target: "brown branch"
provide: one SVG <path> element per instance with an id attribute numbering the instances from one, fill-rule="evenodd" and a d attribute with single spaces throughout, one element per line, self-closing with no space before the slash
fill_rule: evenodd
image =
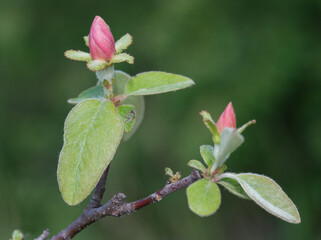
<path id="1" fill-rule="evenodd" d="M 119 217 L 125 214 L 129 215 L 139 209 L 162 200 L 166 196 L 176 191 L 187 187 L 196 181 L 202 178 L 199 172 L 194 170 L 190 175 L 176 182 L 170 184 L 166 184 L 163 188 L 150 195 L 145 198 L 133 202 L 127 203 L 123 203 L 126 196 L 122 193 L 118 193 L 113 196 L 105 205 L 100 206 L 101 200 L 104 190 L 104 188 L 100 183 L 104 185 L 106 179 L 107 173 L 105 177 L 104 173 L 101 179 L 97 185 L 96 190 L 88 206 L 83 212 L 83 214 L 65 229 L 63 230 L 55 236 L 50 239 L 53 240 L 70 240 L 78 233 L 91 224 L 107 216 L 112 216 Z M 101 180 L 104 178 L 105 180 Z"/>
<path id="2" fill-rule="evenodd" d="M 99 207 L 100 205 L 101 207 L 101 203 L 103 196 L 103 195 L 105 191 L 105 186 L 108 173 L 110 165 L 110 163 L 102 175 L 97 185 L 96 184 L 96 188 L 92 198 L 86 209 L 90 209 Z"/>

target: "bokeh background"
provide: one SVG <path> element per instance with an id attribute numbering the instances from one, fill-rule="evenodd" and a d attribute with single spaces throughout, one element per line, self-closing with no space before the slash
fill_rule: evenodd
<path id="1" fill-rule="evenodd" d="M 146 70 L 160 70 L 189 76 L 196 82 L 196 86 L 178 92 L 146 97 L 146 113 L 142 126 L 130 140 L 121 144 L 113 161 L 108 178 L 106 200 L 119 190 L 127 194 L 129 201 L 141 198 L 162 187 L 166 180 L 163 168 L 170 167 L 187 175 L 191 172 L 186 164 L 189 159 L 200 159 L 199 145 L 211 143 L 211 138 L 198 113 L 201 109 L 207 109 L 216 119 L 229 101 L 233 101 L 239 125 L 255 118 L 258 123 L 245 132 L 246 142 L 231 157 L 228 162 L 229 171 L 261 173 L 271 177 L 279 183 L 296 204 L 301 214 L 302 224 L 292 225 L 270 215 L 250 201 L 242 200 L 222 189 L 222 203 L 218 212 L 209 218 L 200 218 L 189 211 L 184 190 L 171 195 L 159 203 L 147 207 L 131 215 L 120 218 L 106 218 L 88 228 L 79 234 L 75 239 L 154 239 L 275 239 L 321 239 L 320 223 L 321 219 L 321 74 L 320 1 L 310 0 L 235 1 L 207 0 L 178 0 L 146 1 L 120 0 L 115 1 L 15 0 L 0 0 L 0 239 L 9 239 L 13 229 L 20 228 L 25 234 L 27 239 L 33 239 L 47 227 L 54 235 L 78 217 L 89 200 L 75 207 L 66 206 L 60 195 L 56 179 L 56 171 L 58 155 L 61 148 L 64 120 L 72 106 L 67 104 L 66 100 L 96 83 L 95 75 L 86 69 L 85 64 L 64 59 L 63 52 L 68 49 L 86 50 L 81 37 L 88 34 L 91 23 L 95 15 L 103 17 L 110 26 L 116 40 L 128 32 L 134 36 L 134 43 L 127 51 L 135 57 L 135 65 L 118 64 L 117 69 L 125 71 L 132 75 Z"/>

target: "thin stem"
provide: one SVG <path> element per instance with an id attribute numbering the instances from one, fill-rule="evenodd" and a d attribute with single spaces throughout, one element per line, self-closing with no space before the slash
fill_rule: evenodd
<path id="1" fill-rule="evenodd" d="M 46 240 L 50 234 L 49 230 L 47 229 L 43 231 L 43 233 L 37 238 L 33 240 Z"/>

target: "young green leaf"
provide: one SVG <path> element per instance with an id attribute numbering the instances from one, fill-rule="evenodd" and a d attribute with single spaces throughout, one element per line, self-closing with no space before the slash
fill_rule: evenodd
<path id="1" fill-rule="evenodd" d="M 228 173 L 228 175 L 234 176 L 234 177 L 225 177 L 219 180 L 218 183 L 227 189 L 228 191 L 237 196 L 244 199 L 250 199 L 249 197 L 243 189 L 242 187 L 237 180 L 235 180 L 235 175 L 236 174 Z"/>
<path id="2" fill-rule="evenodd" d="M 70 111 L 65 122 L 64 133 L 64 144 L 59 156 L 58 173 L 58 178 L 59 188 L 63 198 L 68 205 L 76 205 L 85 199 L 90 193 L 96 185 L 104 171 L 112 159 L 117 149 L 123 134 L 123 123 L 113 103 L 108 100 L 87 99 L 81 102 Z"/>
<path id="3" fill-rule="evenodd" d="M 186 77 L 179 75 L 170 73 L 153 71 L 151 72 L 147 72 L 141 73 L 130 79 L 127 84 L 125 92 L 125 95 L 149 95 L 156 94 L 173 91 L 185 88 L 195 84 L 192 80 Z"/>
<path id="4" fill-rule="evenodd" d="M 118 54 L 125 50 L 131 45 L 133 41 L 133 37 L 129 34 L 127 33 L 118 40 L 117 41 L 115 44 L 116 54 Z"/>
<path id="5" fill-rule="evenodd" d="M 12 238 L 9 240 L 23 240 L 24 238 L 24 237 L 23 233 L 19 230 L 14 230 L 12 234 Z"/>
<path id="6" fill-rule="evenodd" d="M 124 132 L 128 133 L 129 132 L 133 129 L 135 122 L 135 115 L 134 106 L 132 105 L 122 105 L 117 108 L 119 115 L 122 119 L 124 124 Z"/>
<path id="7" fill-rule="evenodd" d="M 220 135 L 217 129 L 216 125 L 213 120 L 211 116 L 207 111 L 204 110 L 200 112 L 201 117 L 202 115 L 203 121 L 205 125 L 210 131 L 212 135 L 213 142 L 217 144 L 221 143 L 220 142 Z"/>
<path id="8" fill-rule="evenodd" d="M 189 166 L 203 173 L 205 173 L 206 169 L 202 163 L 200 161 L 196 160 L 191 160 L 188 162 L 188 166 Z"/>
<path id="9" fill-rule="evenodd" d="M 89 98 L 97 99 L 101 99 L 99 100 L 106 99 L 104 92 L 103 86 L 100 84 L 85 90 L 78 95 L 78 97 L 69 99 L 68 102 L 68 103 L 72 104 L 76 104 L 86 99 L 91 99 Z"/>
<path id="10" fill-rule="evenodd" d="M 214 149 L 212 146 L 208 145 L 204 145 L 200 146 L 200 153 L 204 161 L 207 165 L 208 166 L 212 166 L 212 163 L 213 165 L 215 161 L 213 153 Z"/>
<path id="11" fill-rule="evenodd" d="M 94 61 L 89 61 L 87 64 L 87 68 L 92 71 L 99 71 L 105 69 L 109 64 L 106 62 L 102 60 L 92 60 Z"/>
<path id="12" fill-rule="evenodd" d="M 167 167 L 165 169 L 165 175 L 167 175 L 171 177 L 175 176 L 174 175 L 174 174 L 171 168 Z"/>
<path id="13" fill-rule="evenodd" d="M 134 63 L 134 57 L 126 53 L 119 53 L 121 54 L 114 55 L 110 62 L 110 64 L 125 62 L 129 62 L 127 63 L 132 64 Z"/>
<path id="14" fill-rule="evenodd" d="M 260 206 L 270 213 L 290 223 L 300 223 L 301 221 L 299 213 L 295 205 L 294 204 L 277 183 L 270 178 L 265 176 L 251 173 L 243 173 L 241 174 L 237 174 L 235 179 L 239 182 L 242 187 L 249 197 L 253 200 Z"/>
<path id="15" fill-rule="evenodd" d="M 66 58 L 77 61 L 84 61 L 88 62 L 92 60 L 91 55 L 88 53 L 82 51 L 76 50 L 69 50 L 64 53 L 64 54 Z"/>
<path id="16" fill-rule="evenodd" d="M 244 141 L 244 140 L 243 136 L 238 133 L 236 129 L 230 128 L 224 128 L 222 133 L 221 136 L 219 148 L 219 152 L 214 151 L 214 156 L 216 161 L 214 166 L 218 167 L 222 165 L 232 152 L 236 150 Z"/>
<path id="17" fill-rule="evenodd" d="M 221 199 L 220 191 L 216 183 L 213 182 L 206 179 L 202 179 L 190 185 L 187 189 L 187 198 L 189 207 L 191 211 L 198 215 L 202 217 L 211 215 L 216 212 L 220 205 Z"/>
<path id="18" fill-rule="evenodd" d="M 128 133 L 124 133 L 124 135 L 123 139 L 126 141 L 133 135 L 140 125 L 144 117 L 145 106 L 144 97 L 142 96 L 129 96 L 122 104 L 134 105 L 135 107 L 135 111 L 136 115 L 135 124 L 132 130 Z M 123 94 L 125 89 L 126 83 L 130 80 L 131 76 L 121 71 L 115 71 L 115 80 L 114 91 L 116 95 L 119 94 Z"/>

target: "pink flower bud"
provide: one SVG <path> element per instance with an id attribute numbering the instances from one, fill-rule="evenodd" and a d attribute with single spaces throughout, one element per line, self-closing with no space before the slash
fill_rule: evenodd
<path id="1" fill-rule="evenodd" d="M 220 135 L 225 127 L 236 128 L 236 119 L 234 110 L 231 101 L 227 106 L 226 108 L 219 118 L 216 125 Z"/>
<path id="2" fill-rule="evenodd" d="M 115 48 L 115 44 L 114 39 L 109 27 L 101 17 L 97 16 L 96 16 L 91 26 L 91 27 L 89 35 L 89 47 L 91 56 L 93 60 L 103 60 L 107 61 L 111 60 L 111 59 L 116 51 Z"/>

